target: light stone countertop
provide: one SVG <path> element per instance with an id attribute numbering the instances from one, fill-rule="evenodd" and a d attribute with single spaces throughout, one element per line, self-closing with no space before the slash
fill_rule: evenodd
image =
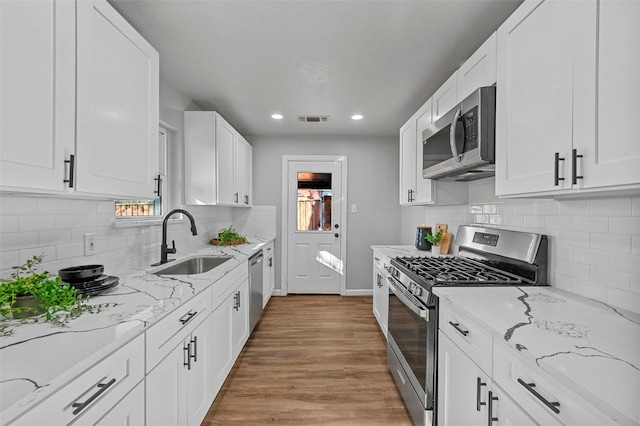
<path id="1" fill-rule="evenodd" d="M 603 303 L 550 287 L 434 287 L 434 292 L 439 298 L 440 306 L 451 305 L 466 312 L 494 336 L 494 342 L 508 345 L 514 355 L 533 369 L 540 369 L 564 385 L 618 423 L 625 425 L 639 425 L 640 418 L 640 315 L 618 309 Z"/>
<path id="2" fill-rule="evenodd" d="M 245 262 L 250 256 L 271 240 L 258 237 L 249 237 L 249 243 L 243 245 L 223 247 L 210 246 L 177 258 L 178 260 L 196 255 L 231 255 L 232 259 L 204 274 L 196 276 L 167 276 L 161 277 L 147 273 L 152 267 L 136 270 L 120 278 L 119 285 L 106 293 L 91 297 L 90 304 L 114 304 L 97 314 L 85 314 L 70 322 L 67 327 L 55 327 L 48 323 L 22 324 L 14 321 L 2 323 L 0 339 L 0 423 L 5 424 L 19 416 L 110 354 L 142 333 L 173 310 L 209 287 L 229 272 Z"/>

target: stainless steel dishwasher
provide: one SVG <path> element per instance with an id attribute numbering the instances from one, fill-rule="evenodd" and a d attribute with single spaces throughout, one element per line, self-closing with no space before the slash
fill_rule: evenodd
<path id="1" fill-rule="evenodd" d="M 263 309 L 263 253 L 261 249 L 249 258 L 249 293 L 250 298 L 249 307 L 249 318 L 250 332 L 252 332 L 261 316 Z"/>

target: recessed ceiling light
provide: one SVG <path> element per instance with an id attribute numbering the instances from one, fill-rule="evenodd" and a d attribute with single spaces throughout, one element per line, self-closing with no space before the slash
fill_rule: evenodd
<path id="1" fill-rule="evenodd" d="M 270 116 L 274 119 L 279 120 L 283 119 L 283 115 L 281 114 L 279 114 L 275 113 L 277 114 L 273 114 Z"/>
<path id="2" fill-rule="evenodd" d="M 351 118 L 353 120 L 359 120 L 363 119 L 363 115 L 359 114 L 354 114 L 356 115 L 352 115 Z"/>

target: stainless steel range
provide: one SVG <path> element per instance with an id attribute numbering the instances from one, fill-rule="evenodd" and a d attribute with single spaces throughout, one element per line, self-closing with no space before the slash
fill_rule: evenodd
<path id="1" fill-rule="evenodd" d="M 388 347 L 387 356 L 388 365 L 408 409 L 416 425 L 435 425 L 437 421 L 436 403 L 438 311 L 438 299 L 431 291 L 433 286 L 514 286 L 547 285 L 547 263 L 548 241 L 545 235 L 462 225 L 458 229 L 455 242 L 459 247 L 459 254 L 455 257 L 398 257 L 391 260 L 389 283 Z"/>

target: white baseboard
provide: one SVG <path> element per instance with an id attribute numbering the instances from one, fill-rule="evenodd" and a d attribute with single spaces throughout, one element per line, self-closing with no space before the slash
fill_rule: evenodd
<path id="1" fill-rule="evenodd" d="M 373 290 L 371 289 L 347 289 L 344 295 L 345 296 L 372 296 L 373 294 Z M 274 289 L 273 296 L 287 296 L 280 290 L 282 289 Z"/>

